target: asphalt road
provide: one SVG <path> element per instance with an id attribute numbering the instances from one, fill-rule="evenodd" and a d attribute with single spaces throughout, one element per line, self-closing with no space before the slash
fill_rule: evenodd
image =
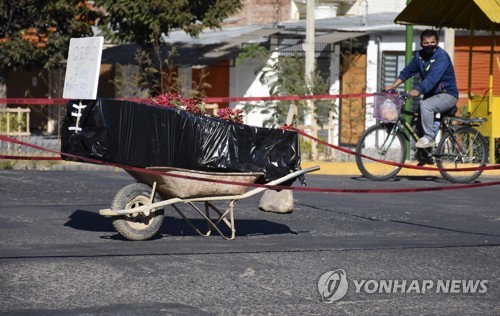
<path id="1" fill-rule="evenodd" d="M 499 315 L 500 310 L 500 231 L 499 186 L 456 190 L 390 194 L 295 192 L 295 212 L 285 215 L 258 211 L 260 195 L 238 202 L 236 206 L 236 239 L 228 242 L 218 236 L 198 237 L 173 209 L 168 209 L 158 239 L 140 242 L 126 241 L 117 234 L 109 219 L 98 215 L 98 209 L 108 208 L 116 192 L 134 180 L 123 171 L 0 171 L 0 313 L 10 315 L 350 315 L 400 314 L 405 315 Z M 401 178 L 383 183 L 345 176 L 310 176 L 307 181 L 310 187 L 348 188 L 393 188 L 450 186 L 440 178 L 430 177 Z M 338 277 L 341 269 L 347 283 L 326 283 L 324 274 L 335 270 Z M 496 178 L 481 177 L 480 182 L 500 180 Z M 204 223 L 193 214 L 197 226 Z M 334 298 L 336 302 L 324 303 Z"/>

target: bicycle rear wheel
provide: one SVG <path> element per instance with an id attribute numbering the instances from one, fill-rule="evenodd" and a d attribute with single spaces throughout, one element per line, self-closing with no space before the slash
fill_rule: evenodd
<path id="1" fill-rule="evenodd" d="M 487 163 L 488 155 L 488 147 L 486 139 L 477 131 L 470 127 L 461 127 L 453 135 L 446 133 L 442 138 L 438 145 L 436 153 L 436 160 L 438 168 L 460 168 L 479 167 L 483 166 Z M 474 171 L 440 171 L 441 175 L 450 182 L 455 183 L 468 183 L 473 181 L 481 175 L 482 170 L 476 170 Z"/>
<path id="2" fill-rule="evenodd" d="M 394 132 L 393 125 L 383 124 L 376 124 L 364 131 L 359 140 L 356 147 L 356 153 L 380 160 L 384 160 L 401 164 L 404 163 L 406 156 L 406 145 L 404 135 L 400 132 Z M 395 176 L 400 170 L 401 166 L 394 166 L 374 161 L 360 156 L 356 156 L 356 163 L 361 173 L 370 180 L 381 181 L 387 180 Z"/>

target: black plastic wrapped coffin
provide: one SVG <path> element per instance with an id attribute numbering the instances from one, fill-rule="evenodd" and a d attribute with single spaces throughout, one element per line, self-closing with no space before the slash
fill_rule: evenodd
<path id="1" fill-rule="evenodd" d="M 194 115 L 185 111 L 164 107 L 111 99 L 83 100 L 84 109 L 78 110 L 78 101 L 70 101 L 67 106 L 67 113 L 62 125 L 62 152 L 78 156 L 137 167 L 163 166 L 205 171 L 230 172 L 264 172 L 264 177 L 258 182 L 263 183 L 283 177 L 289 173 L 300 169 L 300 155 L 298 133 L 291 131 L 256 127 L 230 122 L 220 119 L 206 116 Z M 64 160 L 76 160 L 63 155 Z M 77 124 L 79 110 L 81 115 Z"/>

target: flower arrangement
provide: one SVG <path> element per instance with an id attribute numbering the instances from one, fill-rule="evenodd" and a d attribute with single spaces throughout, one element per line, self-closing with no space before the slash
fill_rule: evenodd
<path id="1" fill-rule="evenodd" d="M 156 105 L 170 107 L 187 111 L 191 113 L 201 115 L 205 114 L 205 109 L 204 105 L 200 99 L 194 98 L 183 98 L 180 94 L 172 93 L 167 93 L 165 94 L 156 96 L 151 99 L 152 103 Z"/>
<path id="2" fill-rule="evenodd" d="M 200 115 L 205 115 L 206 112 L 205 105 L 200 99 L 196 98 L 186 98 L 177 93 L 166 93 L 152 98 L 151 100 L 154 105 L 163 106 L 184 110 L 193 114 Z M 228 108 L 222 108 L 217 111 L 217 116 L 222 119 L 242 124 L 243 122 L 243 110 L 239 110 Z"/>
<path id="3" fill-rule="evenodd" d="M 221 118 L 230 121 L 242 124 L 243 122 L 243 110 L 238 110 L 232 109 L 228 107 L 229 108 L 225 108 L 219 109 L 217 113 L 219 118 Z"/>

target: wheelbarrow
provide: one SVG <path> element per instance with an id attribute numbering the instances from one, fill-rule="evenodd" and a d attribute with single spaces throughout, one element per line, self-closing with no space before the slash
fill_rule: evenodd
<path id="1" fill-rule="evenodd" d="M 99 214 L 108 217 L 112 217 L 113 225 L 119 234 L 130 240 L 148 240 L 157 234 L 163 223 L 165 206 L 171 205 L 199 236 L 210 236 L 211 232 L 215 231 L 224 239 L 234 239 L 236 230 L 234 220 L 234 208 L 236 201 L 253 196 L 268 189 L 264 187 L 258 187 L 248 191 L 249 186 L 195 180 L 199 178 L 244 183 L 253 183 L 261 177 L 262 173 L 205 172 L 185 169 L 166 167 L 151 167 L 145 169 L 153 172 L 144 172 L 133 170 L 125 170 L 138 181 L 124 187 L 115 195 L 110 209 L 100 209 Z M 178 205 L 182 204 L 188 205 L 204 218 L 207 224 L 207 231 L 201 232 L 187 217 Z M 266 185 L 278 185 L 309 172 L 319 170 L 319 165 L 294 172 L 275 180 L 271 181 Z M 212 203 L 219 201 L 229 202 L 227 209 L 222 210 Z M 225 226 L 229 227 L 229 233 L 224 233 L 218 226 Z M 194 203 L 202 203 L 204 207 L 204 212 L 198 205 Z M 212 219 L 212 214 L 216 216 Z"/>

